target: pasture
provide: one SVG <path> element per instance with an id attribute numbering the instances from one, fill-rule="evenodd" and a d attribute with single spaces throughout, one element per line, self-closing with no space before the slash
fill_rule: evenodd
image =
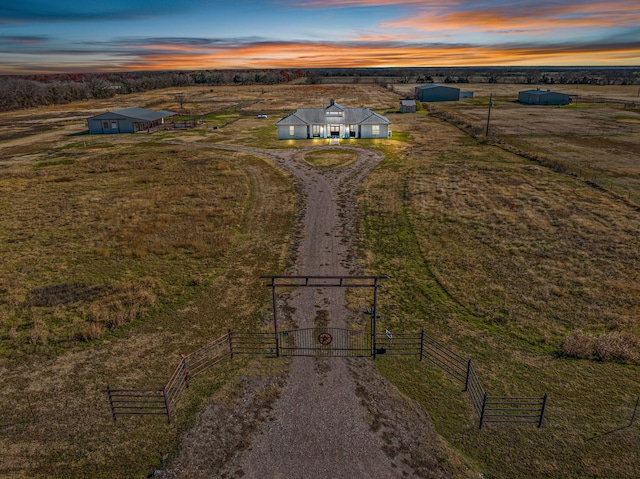
<path id="1" fill-rule="evenodd" d="M 361 219 L 359 256 L 365 272 L 390 275 L 379 301 L 387 330 L 424 330 L 471 357 L 489 393 L 519 395 L 550 393 L 549 407 L 543 428 L 494 425 L 478 430 L 467 398 L 441 373 L 415 361 L 381 357 L 376 363 L 383 374 L 427 410 L 442 438 L 488 478 L 563 477 L 634 477 L 640 468 L 636 447 L 640 438 L 638 421 L 626 428 L 640 392 L 639 270 L 640 185 L 636 162 L 640 148 L 640 120 L 635 87 L 578 87 L 579 102 L 566 107 L 527 107 L 512 102 L 523 85 L 464 85 L 462 89 L 476 91 L 475 99 L 431 105 L 434 114 L 449 115 L 446 122 L 424 110 L 414 114 L 394 113 L 411 86 L 393 91 L 368 84 L 177 88 L 90 102 L 0 114 L 0 449 L 0 477 L 141 477 L 170 458 L 198 410 L 211 398 L 232 401 L 237 375 L 258 377 L 281 372 L 274 360 L 234 362 L 212 372 L 191 391 L 172 425 L 160 418 L 138 418 L 112 423 L 104 390 L 105 386 L 155 387 L 163 382 L 179 358 L 229 329 L 270 330 L 269 296 L 259 275 L 278 274 L 289 264 L 297 201 L 290 176 L 259 155 L 215 148 L 218 143 L 266 148 L 300 148 L 323 141 L 277 141 L 274 121 L 295 108 L 327 105 L 331 98 L 346 106 L 367 106 L 390 117 L 392 138 L 342 142 L 383 150 L 385 159 L 363 184 L 359 197 Z M 86 117 L 111 109 L 133 106 L 177 111 L 179 93 L 187 95 L 181 116 L 200 120 L 199 128 L 113 136 L 84 134 Z M 478 141 L 464 131 L 483 136 L 489 93 L 495 93 L 490 140 Z M 307 158 L 319 168 L 339 167 L 352 159 L 334 152 L 329 158 Z"/>

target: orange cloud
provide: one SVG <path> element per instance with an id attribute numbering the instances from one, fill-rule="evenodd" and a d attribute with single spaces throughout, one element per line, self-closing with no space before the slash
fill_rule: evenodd
<path id="1" fill-rule="evenodd" d="M 635 44 L 607 47 L 561 46 L 552 48 L 519 46 L 511 47 L 481 47 L 473 45 L 432 46 L 379 44 L 375 45 L 361 44 L 350 45 L 317 43 L 262 43 L 221 48 L 213 52 L 195 52 L 186 50 L 181 52 L 154 52 L 144 53 L 121 66 L 123 70 L 248 69 L 275 68 L 325 68 L 454 66 L 547 65 L 626 65 L 640 57 L 640 46 Z"/>
<path id="2" fill-rule="evenodd" d="M 640 4 L 635 0 L 620 0 L 609 3 L 595 4 L 570 4 L 546 6 L 537 4 L 505 6 L 467 10 L 436 9 L 430 12 L 424 12 L 408 18 L 382 23 L 381 28 L 409 28 L 426 31 L 442 31 L 446 30 L 467 31 L 478 31 L 538 33 L 542 31 L 551 31 L 559 28 L 614 27 L 637 26 L 640 22 Z"/>

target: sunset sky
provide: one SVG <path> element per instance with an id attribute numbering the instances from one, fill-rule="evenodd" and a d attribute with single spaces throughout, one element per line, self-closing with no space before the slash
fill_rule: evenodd
<path id="1" fill-rule="evenodd" d="M 201 0 L 5 0 L 0 7 L 0 74 L 109 71 L 274 68 L 523 65 L 558 65 L 627 66 L 640 65 L 640 0 L 509 0 L 227 0 L 223 1 Z"/>

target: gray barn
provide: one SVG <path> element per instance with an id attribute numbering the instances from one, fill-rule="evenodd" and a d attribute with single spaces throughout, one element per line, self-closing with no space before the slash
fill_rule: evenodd
<path id="1" fill-rule="evenodd" d="M 559 93 L 548 90 L 541 90 L 539 89 L 531 90 L 519 91 L 518 100 L 520 103 L 534 105 L 568 105 L 572 100 L 568 94 Z"/>
<path id="2" fill-rule="evenodd" d="M 389 134 L 389 126 L 391 122 L 385 117 L 374 112 L 367 108 L 345 108 L 332 100 L 327 108 L 301 108 L 283 118 L 276 123 L 278 130 L 278 139 L 338 138 L 386 138 Z"/>
<path id="3" fill-rule="evenodd" d="M 90 118 L 87 121 L 90 134 L 132 133 L 153 129 L 164 123 L 165 118 L 177 114 L 169 111 L 156 111 L 135 107 L 131 107 L 101 114 Z"/>
<path id="4" fill-rule="evenodd" d="M 458 88 L 434 84 L 424 85 L 415 87 L 415 97 L 417 101 L 426 102 L 455 101 L 460 100 L 460 89 Z"/>

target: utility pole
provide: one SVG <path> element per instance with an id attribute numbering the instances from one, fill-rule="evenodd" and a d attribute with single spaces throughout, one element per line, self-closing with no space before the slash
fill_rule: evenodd
<path id="1" fill-rule="evenodd" d="M 491 109 L 493 105 L 492 94 L 490 94 L 490 100 L 489 104 L 487 120 L 485 136 L 489 136 L 489 129 L 490 121 Z"/>

